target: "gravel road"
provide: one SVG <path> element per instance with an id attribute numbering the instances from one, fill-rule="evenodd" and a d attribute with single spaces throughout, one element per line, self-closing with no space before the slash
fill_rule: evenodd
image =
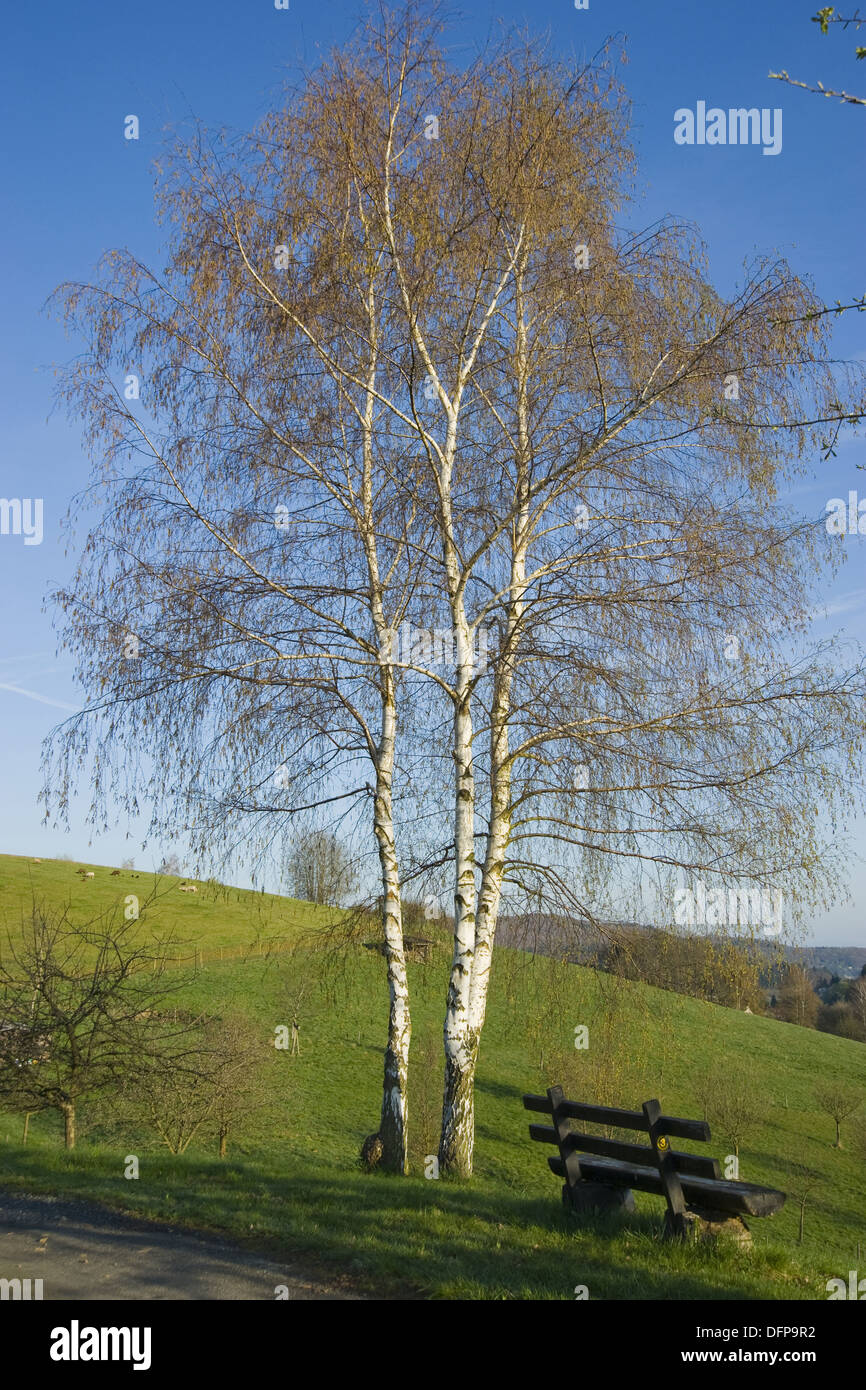
<path id="1" fill-rule="evenodd" d="M 356 1300 L 365 1297 L 334 1279 L 306 1273 L 294 1259 L 277 1262 L 272 1255 L 258 1255 L 219 1237 L 121 1215 L 91 1202 L 0 1191 L 0 1279 L 43 1279 L 43 1300 L 275 1300 L 277 1286 L 287 1286 L 289 1299 L 316 1300 Z"/>

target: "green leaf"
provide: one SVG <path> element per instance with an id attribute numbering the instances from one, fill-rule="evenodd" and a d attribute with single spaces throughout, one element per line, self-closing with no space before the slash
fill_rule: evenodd
<path id="1" fill-rule="evenodd" d="M 816 15 L 812 17 L 812 22 L 818 23 L 821 27 L 822 34 L 827 34 L 830 21 L 834 14 L 836 8 L 832 6 L 822 7 Z"/>

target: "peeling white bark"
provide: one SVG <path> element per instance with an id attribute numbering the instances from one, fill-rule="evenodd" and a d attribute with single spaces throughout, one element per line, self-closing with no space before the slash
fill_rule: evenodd
<path id="1" fill-rule="evenodd" d="M 383 728 L 378 767 L 374 814 L 374 826 L 378 843 L 383 889 L 383 930 L 389 989 L 389 1025 L 384 1067 L 383 1096 L 379 1134 L 383 1145 L 382 1165 L 394 1171 L 406 1172 L 408 1164 L 407 1144 L 408 1122 L 408 1069 L 411 1023 L 402 923 L 399 872 L 394 840 L 391 797 L 396 721 L 393 701 L 386 701 L 383 710 Z"/>
<path id="2" fill-rule="evenodd" d="M 384 614 L 374 518 L 373 483 L 373 441 L 378 345 L 374 278 L 371 274 L 367 297 L 370 354 L 363 426 L 364 453 L 361 495 L 362 533 L 370 582 L 371 610 L 378 652 L 385 654 L 380 666 L 381 736 L 375 753 L 376 781 L 374 808 L 374 831 L 378 844 L 382 889 L 382 927 L 389 991 L 389 1016 L 379 1134 L 383 1146 L 381 1164 L 389 1170 L 404 1173 L 408 1170 L 408 1074 L 411 1022 L 402 922 L 400 876 L 395 842 L 392 793 L 397 731 L 396 685 L 393 667 L 389 664 L 388 625 Z"/>
<path id="3" fill-rule="evenodd" d="M 515 270 L 516 332 L 514 364 L 517 389 L 516 517 L 512 529 L 511 575 L 502 648 L 495 673 L 490 736 L 490 813 L 480 891 L 475 956 L 471 992 L 469 1026 L 474 1043 L 473 1068 L 485 1019 L 493 947 L 503 884 L 510 827 L 511 768 L 509 734 L 509 719 L 515 665 L 514 658 L 525 610 L 527 553 L 529 540 L 529 513 L 527 504 L 531 450 L 527 403 L 527 392 L 529 376 L 526 319 L 523 284 L 527 258 L 523 254 Z"/>

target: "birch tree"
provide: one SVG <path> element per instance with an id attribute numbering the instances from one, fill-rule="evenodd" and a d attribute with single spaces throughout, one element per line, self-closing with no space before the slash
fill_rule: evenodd
<path id="1" fill-rule="evenodd" d="M 811 577 L 833 554 L 821 521 L 797 516 L 779 502 L 831 422 L 856 418 L 852 381 L 830 366 L 827 321 L 811 288 L 780 260 L 754 261 L 727 298 L 711 286 L 699 237 L 671 219 L 634 232 L 621 225 L 633 171 L 628 106 L 606 53 L 582 69 L 557 63 L 542 46 L 512 36 L 459 70 L 443 60 L 429 6 L 411 3 L 397 15 L 383 11 L 240 144 L 193 142 L 173 166 L 162 196 L 175 232 L 169 270 L 160 278 L 117 253 L 98 287 L 69 287 L 65 304 L 90 345 L 69 387 L 104 458 L 105 520 L 89 538 L 80 582 L 62 597 L 91 705 L 66 737 L 59 805 L 66 805 L 68 769 L 96 747 L 98 802 L 110 747 L 134 750 L 123 770 L 131 805 L 148 789 L 206 849 L 216 830 L 248 819 L 265 834 L 314 800 L 373 829 L 379 860 L 391 1006 L 380 1131 L 390 1167 L 404 1167 L 409 1013 L 400 906 L 400 840 L 423 803 L 430 861 L 453 878 L 454 942 L 445 1009 L 441 1170 L 472 1173 L 475 1079 L 500 907 L 507 894 L 548 892 L 591 918 L 591 881 L 674 873 L 806 894 L 830 891 L 838 860 L 814 815 L 819 804 L 846 806 L 862 733 L 860 670 L 837 671 L 806 643 Z M 120 399 L 119 374 L 146 359 L 146 413 Z M 162 767 L 139 781 L 141 731 L 155 727 Z M 448 637 L 447 658 L 432 641 L 394 643 L 404 625 Z M 117 641 L 138 634 L 144 659 L 120 669 Z M 268 790 L 274 765 L 284 768 L 290 797 Z M 82 732 L 102 719 L 101 743 Z"/>
<path id="2" fill-rule="evenodd" d="M 823 427 L 862 408 L 861 381 L 831 368 L 825 321 L 811 288 L 781 260 L 757 260 L 727 299 L 710 284 L 699 238 L 672 219 L 635 233 L 617 225 L 631 170 L 625 98 L 606 69 L 564 70 L 539 48 L 514 42 L 480 61 L 449 90 L 439 89 L 438 154 L 422 168 L 399 157 L 416 128 L 408 63 L 396 69 L 381 173 L 381 219 L 413 354 L 432 386 L 435 414 L 418 432 L 432 478 L 441 590 L 454 635 L 455 664 L 449 679 L 427 672 L 452 712 L 454 949 L 445 1020 L 445 1087 L 439 1164 L 446 1172 L 471 1173 L 474 1135 L 473 1087 L 499 908 L 505 883 L 541 883 L 583 911 L 570 870 L 655 873 L 670 902 L 672 871 L 708 877 L 728 894 L 753 886 L 805 897 L 831 893 L 841 863 L 815 813 L 822 804 L 845 805 L 862 738 L 862 669 L 835 670 L 829 652 L 808 642 L 810 585 L 834 553 L 822 519 L 799 518 L 779 500 L 820 445 Z M 477 634 L 494 623 L 500 637 L 491 663 L 476 661 Z M 736 905 L 733 925 L 750 925 Z"/>
<path id="3" fill-rule="evenodd" d="M 393 804 L 402 663 L 393 660 L 393 639 L 411 596 L 429 524 L 413 493 L 412 406 L 395 401 L 383 230 L 369 203 L 370 160 L 381 154 L 369 131 L 388 128 L 388 87 L 362 52 L 339 56 L 240 143 L 198 136 L 175 150 L 160 187 L 161 216 L 174 227 L 167 269 L 159 275 L 125 252 L 109 253 L 96 284 L 63 286 L 59 303 L 86 348 L 65 379 L 65 397 L 83 421 L 95 461 L 94 484 L 103 494 L 103 516 L 87 537 L 75 582 L 58 594 L 62 642 L 74 652 L 88 703 L 60 732 L 49 754 L 48 799 L 65 815 L 77 772 L 92 769 L 92 817 L 104 816 L 109 793 L 134 813 L 145 797 L 153 807 L 153 830 L 182 828 L 204 859 L 250 835 L 271 843 L 288 820 L 316 808 L 373 833 L 377 847 L 390 1003 L 380 1126 L 384 1166 L 405 1170 L 410 1021 Z M 430 68 L 423 51 L 409 60 Z"/>

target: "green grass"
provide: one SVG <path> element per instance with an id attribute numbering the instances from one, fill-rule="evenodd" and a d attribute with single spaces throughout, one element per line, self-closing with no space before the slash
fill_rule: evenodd
<path id="1" fill-rule="evenodd" d="M 84 922 L 102 913 L 122 912 L 126 895 L 136 894 L 142 906 L 141 924 L 206 951 L 251 946 L 256 943 L 296 938 L 302 932 L 327 924 L 335 914 L 314 905 L 275 895 L 140 870 L 124 871 L 113 878 L 112 867 L 76 861 L 44 860 L 40 863 L 26 857 L 0 855 L 0 899 L 3 933 L 20 929 L 21 918 L 29 915 L 34 900 L 56 907 L 67 906 L 75 921 Z M 179 884 L 196 883 L 197 894 L 181 893 Z M 83 882 L 77 871 L 82 868 L 94 872 L 95 879 Z"/>
<path id="2" fill-rule="evenodd" d="M 250 1123 L 219 1161 L 212 1141 L 194 1144 L 182 1159 L 170 1156 L 150 1133 L 123 1131 L 82 1105 L 80 1147 L 70 1155 L 62 1149 L 59 1118 L 47 1114 L 32 1119 L 29 1144 L 22 1148 L 20 1117 L 0 1115 L 0 1182 L 25 1190 L 87 1196 L 134 1213 L 233 1235 L 258 1247 L 299 1257 L 374 1290 L 439 1298 L 572 1299 L 577 1285 L 586 1285 L 591 1299 L 824 1299 L 826 1281 L 857 1267 L 856 1242 L 862 1242 L 861 1275 L 866 1272 L 866 1163 L 851 1122 L 837 1151 L 832 1121 L 817 1109 L 812 1093 L 818 1080 L 834 1074 L 866 1093 L 866 1048 L 858 1043 L 753 1016 L 512 951 L 497 951 L 478 1073 L 475 1177 L 465 1184 L 424 1179 L 424 1155 L 434 1151 L 442 1064 L 437 1059 L 448 962 L 410 966 L 414 1031 L 412 1174 L 406 1179 L 361 1173 L 356 1161 L 361 1142 L 377 1125 L 387 1001 L 382 959 L 362 950 L 346 956 L 340 976 L 328 971 L 324 954 L 306 948 L 299 953 L 207 963 L 185 989 L 190 1005 L 220 1013 L 243 1012 L 268 1035 L 289 1020 L 289 999 L 305 981 L 300 1058 L 279 1053 L 275 1114 Z M 656 1095 L 668 1113 L 699 1117 L 698 1084 L 702 1070 L 718 1059 L 748 1062 L 767 1117 L 740 1149 L 741 1177 L 792 1191 L 794 1163 L 821 1177 L 806 1206 L 805 1240 L 797 1244 L 798 1208 L 791 1198 L 776 1218 L 752 1221 L 753 1251 L 723 1246 L 683 1247 L 661 1241 L 662 1199 L 638 1194 L 635 1215 L 573 1219 L 560 1206 L 560 1183 L 546 1167 L 547 1147 L 529 1142 L 521 1094 L 563 1080 L 569 1093 L 591 1097 L 608 1055 L 621 1064 L 618 1101 L 631 1105 Z M 234 915 L 230 926 L 215 919 L 210 929 L 241 940 L 252 935 L 252 895 L 226 906 Z M 124 1180 L 122 1167 L 130 1152 L 140 1156 L 140 1179 Z M 694 1149 L 723 1157 L 730 1147 L 716 1136 Z M 591 1030 L 588 1053 L 572 1046 L 577 1023 Z M 154 929 L 170 898 L 154 910 Z"/>

